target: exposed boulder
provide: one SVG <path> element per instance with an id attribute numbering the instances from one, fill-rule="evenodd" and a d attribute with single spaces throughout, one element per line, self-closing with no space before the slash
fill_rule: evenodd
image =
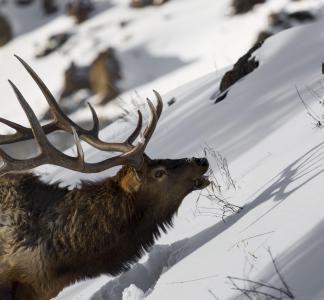
<path id="1" fill-rule="evenodd" d="M 71 113 L 77 109 L 80 103 L 84 103 L 87 97 L 92 94 L 97 94 L 99 99 L 98 104 L 102 106 L 119 95 L 120 91 L 116 83 L 122 78 L 121 73 L 120 65 L 113 48 L 108 48 L 107 50 L 99 54 L 89 66 L 78 66 L 72 62 L 68 69 L 65 71 L 64 78 L 64 84 L 61 95 L 59 99 L 60 106 L 65 113 Z M 43 120 L 47 120 L 51 118 L 50 110 L 43 115 Z"/>
<path id="2" fill-rule="evenodd" d="M 255 5 L 264 3 L 267 1 L 265 0 L 232 0 L 233 15 L 234 14 L 242 14 L 246 13 L 250 11 L 254 8 Z"/>
<path id="3" fill-rule="evenodd" d="M 13 33 L 10 24 L 5 16 L 1 15 L 0 16 L 0 47 L 4 46 L 6 44 L 12 39 L 13 35 Z"/>
<path id="4" fill-rule="evenodd" d="M 88 76 L 88 67 L 83 67 L 77 66 L 73 61 L 64 74 L 64 84 L 63 89 L 61 95 L 59 99 L 60 106 L 64 113 L 68 114 L 73 112 L 73 111 L 77 110 L 79 103 L 71 103 L 72 95 L 77 92 L 81 90 L 89 90 L 90 86 Z M 44 120 L 48 120 L 52 118 L 50 110 L 46 111 L 42 118 Z M 71 97 L 71 99 L 68 98 Z"/>
<path id="5" fill-rule="evenodd" d="M 261 31 L 258 35 L 256 40 L 256 44 L 257 44 L 261 42 L 263 42 L 268 38 L 273 35 L 273 33 L 269 31 L 265 30 L 263 31 Z"/>
<path id="6" fill-rule="evenodd" d="M 316 18 L 314 14 L 309 11 L 303 10 L 299 11 L 297 11 L 292 13 L 288 13 L 288 17 L 293 20 L 295 20 L 301 22 L 307 22 L 314 21 Z"/>
<path id="7" fill-rule="evenodd" d="M 303 10 L 299 11 L 295 12 L 289 13 L 285 11 L 281 11 L 277 13 L 273 13 L 269 15 L 269 22 L 270 26 L 274 27 L 278 27 L 276 28 L 281 30 L 286 29 L 298 24 L 308 22 L 314 21 L 316 18 L 314 14 L 309 11 Z"/>
<path id="8" fill-rule="evenodd" d="M 221 81 L 219 89 L 221 93 L 225 92 L 231 86 L 239 80 L 248 74 L 254 71 L 259 65 L 259 63 L 252 55 L 257 49 L 261 47 L 262 43 L 263 42 L 260 42 L 253 47 L 243 56 L 236 62 L 231 70 L 225 73 Z"/>
<path id="9" fill-rule="evenodd" d="M 307 23 L 316 20 L 316 16 L 312 11 L 303 10 L 292 12 L 288 12 L 283 10 L 275 13 L 271 13 L 268 17 L 269 27 L 266 29 L 260 32 L 256 40 L 258 42 L 264 40 L 270 36 L 279 32 L 297 25 Z"/>
<path id="10" fill-rule="evenodd" d="M 163 4 L 169 0 L 131 0 L 130 5 L 130 6 L 135 8 L 139 8 L 151 5 L 156 6 L 158 6 Z"/>
<path id="11" fill-rule="evenodd" d="M 74 17 L 76 21 L 78 24 L 83 22 L 89 18 L 89 16 L 94 9 L 94 7 L 93 3 L 89 0 L 70 0 L 67 5 L 66 10 L 68 15 Z"/>
<path id="12" fill-rule="evenodd" d="M 58 7 L 56 1 L 54 0 L 43 0 L 42 3 L 43 9 L 45 13 L 45 14 L 49 15 L 50 14 L 56 13 L 58 11 Z"/>
<path id="13" fill-rule="evenodd" d="M 62 47 L 71 36 L 69 33 L 60 33 L 52 35 L 51 35 L 46 42 L 44 46 L 40 49 L 39 48 L 35 56 L 37 58 L 41 58 L 46 56 L 57 50 Z"/>
<path id="14" fill-rule="evenodd" d="M 69 96 L 75 92 L 80 90 L 83 89 L 90 89 L 90 86 L 88 76 L 88 69 L 87 67 L 83 67 L 77 66 L 72 62 L 68 69 L 65 71 L 64 78 L 64 87 L 62 92 L 61 97 L 62 98 Z"/>
<path id="15" fill-rule="evenodd" d="M 89 77 L 91 89 L 94 93 L 99 95 L 101 98 L 100 104 L 104 104 L 115 98 L 120 92 L 118 87 L 116 86 L 116 82 L 122 78 L 121 75 L 120 65 L 118 61 L 113 48 L 109 48 L 107 51 L 100 53 L 98 57 L 94 60 L 90 67 L 89 73 Z"/>
<path id="16" fill-rule="evenodd" d="M 15 0 L 15 3 L 19 5 L 26 5 L 30 4 L 34 2 L 34 0 Z"/>

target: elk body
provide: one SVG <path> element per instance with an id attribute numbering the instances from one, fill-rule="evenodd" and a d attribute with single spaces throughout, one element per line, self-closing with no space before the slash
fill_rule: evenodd
<path id="1" fill-rule="evenodd" d="M 47 300 L 57 295 L 63 288 L 77 280 L 94 277 L 104 273 L 115 275 L 126 269 L 153 245 L 155 238 L 172 224 L 172 218 L 185 196 L 194 190 L 206 187 L 209 183 L 204 174 L 208 168 L 208 162 L 205 158 L 152 160 L 143 152 L 154 130 L 162 109 L 162 98 L 156 93 L 158 103 L 156 109 L 148 99 L 152 118 L 143 133 L 143 140 L 135 146 L 133 144 L 142 129 L 142 115 L 139 111 L 138 123 L 134 131 L 124 143 L 106 143 L 98 138 L 98 120 L 94 109 L 90 106 L 94 121 L 94 128 L 88 131 L 80 127 L 62 113 L 51 94 L 36 73 L 21 59 L 17 57 L 22 63 L 41 89 L 51 108 L 54 121 L 42 127 L 24 98 L 14 84 L 11 84 L 29 120 L 31 129 L 1 118 L 0 121 L 16 130 L 15 134 L 0 136 L 0 144 L 6 144 L 34 138 L 41 150 L 40 154 L 34 158 L 23 160 L 16 160 L 0 149 L 0 156 L 3 162 L 0 171 L 3 175 L 0 179 L 0 300 Z M 61 188 L 56 184 L 43 183 L 35 174 L 22 172 L 43 164 L 53 164 L 82 172 L 99 172 L 117 165 L 123 166 L 116 175 L 95 183 L 84 183 L 78 188 L 71 190 Z M 46 134 L 58 130 L 64 130 L 73 134 L 78 151 L 78 157 L 70 157 L 60 152 L 49 143 Z M 80 138 L 100 150 L 121 152 L 121 154 L 97 163 L 85 163 Z"/>

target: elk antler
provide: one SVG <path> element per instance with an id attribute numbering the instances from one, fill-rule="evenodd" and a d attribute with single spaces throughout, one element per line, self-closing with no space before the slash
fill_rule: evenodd
<path id="1" fill-rule="evenodd" d="M 4 135 L 0 135 L 0 145 L 22 141 L 34 138 L 41 151 L 39 155 L 33 158 L 23 160 L 13 159 L 0 148 L 0 158 L 2 161 L 0 168 L 0 176 L 9 172 L 28 170 L 44 164 L 50 164 L 85 173 L 93 173 L 100 172 L 118 165 L 131 165 L 137 168 L 141 165 L 144 151 L 155 129 L 163 107 L 162 99 L 158 92 L 154 91 L 157 99 L 157 107 L 155 108 L 151 101 L 147 99 L 151 114 L 151 118 L 143 134 L 144 140 L 135 146 L 132 144 L 140 134 L 142 127 L 142 114 L 138 110 L 138 119 L 137 126 L 124 143 L 108 143 L 99 139 L 99 121 L 96 113 L 93 107 L 89 104 L 93 120 L 93 128 L 89 130 L 84 129 L 75 123 L 65 115 L 58 105 L 54 97 L 44 83 L 30 66 L 26 62 L 16 55 L 14 56 L 20 61 L 39 87 L 48 102 L 54 120 L 47 125 L 41 126 L 35 114 L 23 96 L 15 85 L 9 80 L 11 86 L 30 123 L 31 129 L 0 117 L 0 122 L 16 130 L 15 134 Z M 62 130 L 73 134 L 77 149 L 78 157 L 72 157 L 65 154 L 56 149 L 48 140 L 46 134 L 53 132 L 58 130 Z M 80 139 L 86 142 L 99 150 L 121 152 L 121 154 L 97 163 L 89 163 L 85 162 Z"/>

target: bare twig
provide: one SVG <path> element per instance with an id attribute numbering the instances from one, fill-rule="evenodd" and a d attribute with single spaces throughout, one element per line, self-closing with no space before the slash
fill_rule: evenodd
<path id="1" fill-rule="evenodd" d="M 317 127 L 321 127 L 322 125 L 321 118 L 314 112 L 312 110 L 308 104 L 304 101 L 299 90 L 298 89 L 298 88 L 295 84 L 295 88 L 299 97 L 299 98 L 305 109 L 307 114 L 314 120 Z"/>
<path id="2" fill-rule="evenodd" d="M 168 284 L 172 285 L 175 284 L 181 284 L 193 282 L 204 280 L 205 280 L 218 277 L 220 275 L 210 275 L 212 276 L 208 276 L 192 279 L 183 281 L 179 281 L 169 282 Z"/>
<path id="3" fill-rule="evenodd" d="M 265 300 L 271 299 L 276 300 L 291 299 L 295 299 L 295 298 L 288 285 L 284 279 L 274 258 L 272 254 L 270 249 L 267 250 L 270 256 L 276 273 L 283 287 L 278 287 L 268 283 L 256 281 L 245 278 L 241 278 L 230 276 L 227 277 L 230 281 L 233 286 L 233 290 L 239 291 L 249 299 L 255 300 L 254 296 L 260 299 L 267 299 Z M 252 284 L 252 286 L 245 288 L 239 286 L 238 282 Z"/>
<path id="4" fill-rule="evenodd" d="M 222 187 L 223 185 L 228 190 L 232 188 L 236 189 L 235 183 L 230 174 L 227 161 L 220 153 L 215 151 L 214 149 L 207 145 L 203 150 L 205 156 L 211 158 L 216 166 L 217 177 L 211 167 L 208 172 L 209 179 L 211 183 L 207 188 L 199 192 L 196 202 L 196 212 L 201 216 L 215 216 L 220 218 L 224 221 L 230 215 L 238 212 L 243 208 L 231 203 L 224 197 Z M 217 205 L 215 207 L 204 207 L 199 205 L 201 198 L 207 199 Z"/>
<path id="5" fill-rule="evenodd" d="M 278 291 L 288 296 L 289 298 L 294 299 L 292 295 L 289 290 L 289 287 L 287 290 L 281 289 L 283 288 L 278 288 L 274 286 L 265 283 L 254 281 L 252 280 L 235 277 L 229 277 L 233 280 L 245 282 L 254 284 L 255 286 L 255 288 L 264 287 Z"/>
<path id="6" fill-rule="evenodd" d="M 253 300 L 255 300 L 251 297 L 253 296 L 250 296 L 246 290 L 240 288 L 233 279 L 229 276 L 228 278 L 234 287 L 233 289 L 240 291 L 241 293 L 245 295 L 248 299 Z"/>
<path id="7" fill-rule="evenodd" d="M 225 184 L 227 189 L 231 188 L 236 189 L 236 186 L 234 181 L 232 177 L 231 176 L 228 165 L 227 159 L 223 157 L 220 153 L 216 151 L 211 147 L 207 144 L 205 145 L 204 152 L 205 156 L 209 155 L 213 158 L 216 163 L 217 167 L 222 179 L 224 184 Z"/>
<path id="8" fill-rule="evenodd" d="M 250 294 L 262 295 L 266 297 L 266 299 L 282 300 L 282 297 L 278 297 L 268 293 L 261 291 L 260 291 L 253 289 L 245 289 L 241 288 L 237 287 L 239 288 L 233 288 L 231 289 L 236 290 L 244 293 L 245 296 L 249 295 L 249 299 L 255 300 L 248 294 L 252 293 Z"/>
<path id="9" fill-rule="evenodd" d="M 259 234 L 249 237 L 243 239 L 237 242 L 229 248 L 229 250 L 236 246 L 238 246 L 240 243 L 244 243 L 252 239 L 264 236 L 275 232 L 276 231 L 271 231 L 267 232 Z"/>
<path id="10" fill-rule="evenodd" d="M 284 279 L 275 260 L 273 256 L 270 248 L 268 248 L 268 252 L 270 256 L 275 269 L 278 276 L 280 280 L 286 289 L 287 295 L 292 299 L 294 299 L 294 296 L 285 280 Z"/>
<path id="11" fill-rule="evenodd" d="M 208 291 L 215 300 L 220 300 L 220 298 L 216 296 L 214 292 L 210 289 L 208 289 Z"/>
<path id="12" fill-rule="evenodd" d="M 322 102 L 323 100 L 323 99 L 320 94 L 315 91 L 314 89 L 309 86 L 306 86 L 306 87 L 310 94 L 316 98 L 317 98 L 318 101 Z"/>

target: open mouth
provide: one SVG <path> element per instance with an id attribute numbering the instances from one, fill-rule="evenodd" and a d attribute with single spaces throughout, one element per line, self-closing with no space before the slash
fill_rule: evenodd
<path id="1" fill-rule="evenodd" d="M 194 187 L 196 190 L 200 190 L 206 188 L 210 183 L 209 179 L 208 181 L 208 176 L 206 175 L 204 175 L 194 180 Z"/>

